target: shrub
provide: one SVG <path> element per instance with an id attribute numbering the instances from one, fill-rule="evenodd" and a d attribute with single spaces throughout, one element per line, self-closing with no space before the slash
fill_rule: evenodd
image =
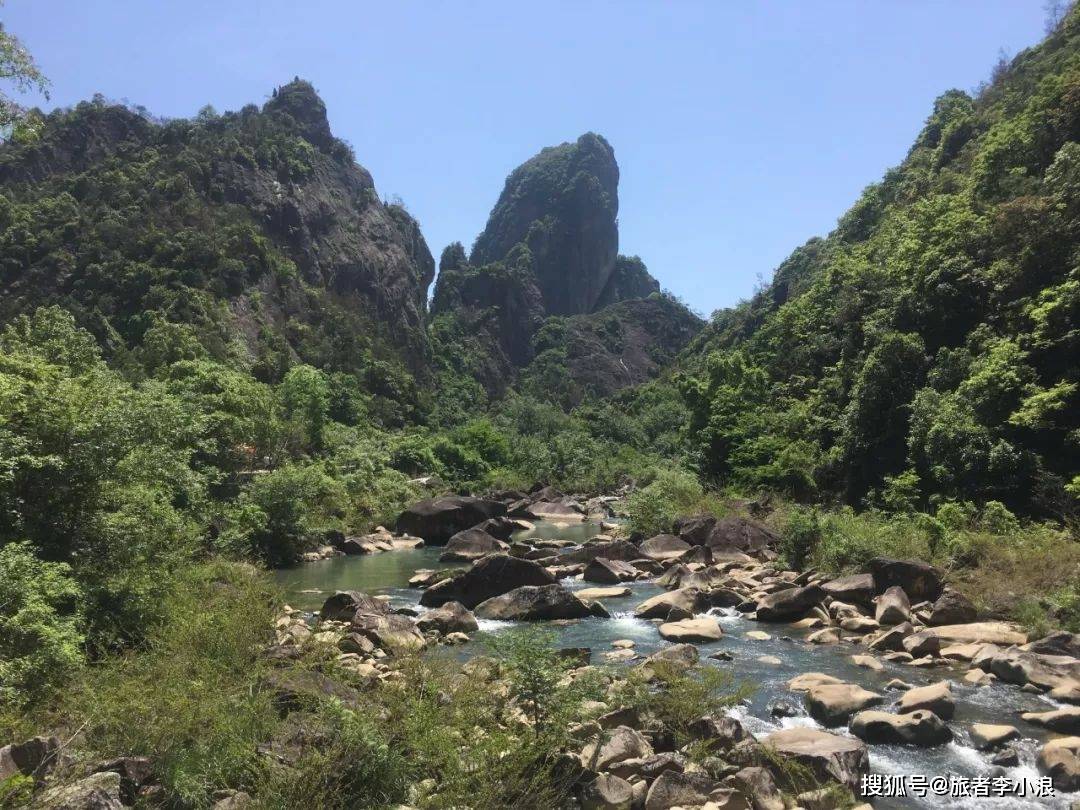
<path id="1" fill-rule="evenodd" d="M 28 543 L 10 543 L 0 550 L 0 702 L 23 707 L 48 696 L 80 667 L 83 661 L 82 595 L 71 575 L 71 567 L 62 563 L 43 562 L 36 557 Z"/>
<path id="2" fill-rule="evenodd" d="M 788 565 L 796 570 L 802 570 L 812 555 L 821 537 L 821 527 L 818 511 L 814 508 L 797 507 L 791 511 L 781 534 L 781 551 Z"/>
<path id="3" fill-rule="evenodd" d="M 683 470 L 675 469 L 660 471 L 651 483 L 633 493 L 628 499 L 627 508 L 631 530 L 649 536 L 671 531 L 674 519 L 678 516 L 694 512 L 699 506 L 704 496 L 703 488 L 695 476 Z"/>

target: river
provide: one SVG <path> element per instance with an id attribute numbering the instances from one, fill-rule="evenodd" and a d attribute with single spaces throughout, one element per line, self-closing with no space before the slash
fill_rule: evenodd
<path id="1" fill-rule="evenodd" d="M 956 736 L 949 744 L 931 748 L 897 745 L 869 745 L 871 772 L 892 775 L 954 776 L 964 778 L 1005 775 L 1012 783 L 1032 785 L 1040 778 L 1034 762 L 1040 744 L 1053 734 L 1020 719 L 1020 712 L 1062 708 L 1061 704 L 1009 685 L 972 686 L 959 679 L 965 670 L 946 668 L 920 669 L 882 660 L 883 670 L 874 672 L 851 663 L 850 655 L 867 651 L 857 644 L 814 645 L 801 642 L 808 633 L 787 625 L 750 621 L 733 610 L 713 609 L 726 634 L 719 642 L 698 645 L 703 663 L 730 669 L 736 681 L 754 686 L 750 699 L 730 712 L 757 736 L 796 725 L 821 728 L 803 709 L 802 696 L 787 689 L 787 680 L 805 672 L 821 672 L 886 695 L 886 705 L 903 693 L 884 690 L 885 683 L 896 677 L 917 687 L 950 677 L 956 705 L 955 715 L 948 724 Z M 462 564 L 438 563 L 439 546 L 361 556 L 341 556 L 276 572 L 277 579 L 292 607 L 316 613 L 327 596 L 340 589 L 388 595 L 394 606 L 425 610 L 417 604 L 422 590 L 409 588 L 407 582 L 417 569 L 458 567 Z M 560 646 L 592 648 L 594 663 L 602 663 L 601 655 L 618 639 L 631 639 L 638 654 L 647 655 L 669 643 L 659 637 L 656 623 L 633 617 L 633 608 L 643 600 L 664 590 L 650 581 L 627 583 L 631 596 L 604 600 L 611 619 L 589 618 L 554 626 Z M 1079 794 L 1061 794 L 1051 799 L 1010 795 L 981 798 L 927 795 L 875 799 L 874 808 L 991 808 L 995 810 L 1029 810 L 1033 808 L 1068 808 Z M 1011 744 L 1019 753 L 1020 767 L 1003 769 L 990 765 L 989 755 L 972 747 L 965 731 L 973 723 L 1013 724 L 1023 737 Z M 551 538 L 583 542 L 600 531 L 595 522 L 570 525 L 539 522 L 534 530 L 517 534 L 514 539 Z M 798 716 L 774 719 L 769 709 L 779 701 L 798 708 Z M 513 624 L 480 619 L 480 632 L 499 633 Z M 773 637 L 769 640 L 749 640 L 744 633 L 762 629 Z M 719 650 L 728 651 L 734 659 L 728 663 L 707 658 Z M 572 590 L 596 586 L 570 578 L 562 583 Z M 473 642 L 456 649 L 465 654 L 478 646 Z M 829 730 L 846 736 L 848 732 L 843 727 Z"/>

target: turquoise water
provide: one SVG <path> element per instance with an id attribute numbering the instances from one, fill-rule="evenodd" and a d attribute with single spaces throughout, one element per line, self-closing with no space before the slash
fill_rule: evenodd
<path id="1" fill-rule="evenodd" d="M 1019 720 L 1021 711 L 1044 711 L 1058 707 L 1048 699 L 999 684 L 978 688 L 958 680 L 964 669 L 939 668 L 924 670 L 884 661 L 880 673 L 858 667 L 849 661 L 849 656 L 866 650 L 852 643 L 818 646 L 801 642 L 808 632 L 785 625 L 748 621 L 732 610 L 714 611 L 726 634 L 719 642 L 698 645 L 704 662 L 730 670 L 735 681 L 753 685 L 752 697 L 732 712 L 749 730 L 759 735 L 793 725 L 819 726 L 802 712 L 802 696 L 787 689 L 786 681 L 803 672 L 822 672 L 886 695 L 886 707 L 902 693 L 884 691 L 884 684 L 897 677 L 918 687 L 950 676 L 957 709 L 949 725 L 957 736 L 949 745 L 928 749 L 894 745 L 869 746 L 872 771 L 887 774 L 953 775 L 968 777 L 992 774 L 987 755 L 973 749 L 965 732 L 972 722 L 1014 724 L 1025 738 L 1015 745 L 1020 755 L 1021 767 L 1005 769 L 1002 774 L 1014 781 L 1039 779 L 1034 763 L 1039 744 L 1048 737 L 1045 730 Z M 462 567 L 438 562 L 441 547 L 360 556 L 339 557 L 277 572 L 277 578 L 293 607 L 314 612 L 333 591 L 351 589 L 390 596 L 393 604 L 424 610 L 418 603 L 421 591 L 406 584 L 417 569 Z M 650 582 L 634 582 L 629 597 L 604 600 L 612 619 L 591 618 L 554 626 L 560 646 L 591 647 L 597 665 L 616 639 L 630 639 L 636 643 L 635 651 L 644 656 L 668 644 L 658 636 L 657 623 L 632 617 L 637 603 L 664 590 Z M 877 800 L 875 808 L 992 808 L 996 810 L 1025 810 L 1038 807 L 1067 808 L 1080 794 L 1066 794 L 1053 800 L 1010 797 L 949 799 L 938 797 Z M 566 524 L 538 523 L 534 531 L 520 533 L 515 538 L 569 539 L 579 543 L 600 532 L 597 523 Z M 774 720 L 769 707 L 778 700 L 799 708 L 800 716 Z M 480 620 L 482 632 L 503 633 L 513 623 Z M 749 630 L 765 630 L 773 639 L 759 642 L 744 637 Z M 734 656 L 731 662 L 712 661 L 706 656 L 721 649 Z M 596 585 L 568 578 L 562 583 L 573 590 Z M 463 656 L 478 650 L 474 642 L 454 650 Z M 762 656 L 776 656 L 780 664 L 759 661 Z M 844 728 L 831 730 L 846 735 Z"/>

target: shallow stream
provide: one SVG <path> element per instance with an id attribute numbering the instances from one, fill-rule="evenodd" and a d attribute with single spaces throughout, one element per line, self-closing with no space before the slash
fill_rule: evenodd
<path id="1" fill-rule="evenodd" d="M 804 711 L 801 694 L 787 690 L 786 681 L 804 672 L 822 672 L 885 695 L 887 705 L 903 693 L 883 690 L 887 682 L 895 677 L 917 686 L 951 677 L 957 712 L 948 724 L 956 736 L 950 744 L 932 748 L 897 745 L 870 745 L 871 772 L 892 775 L 954 776 L 969 778 L 1004 775 L 1013 783 L 1033 786 L 1039 779 L 1034 760 L 1040 744 L 1050 736 L 1046 730 L 1020 720 L 1020 713 L 1062 707 L 1047 697 L 1026 693 L 1010 685 L 970 686 L 959 679 L 965 669 L 942 667 L 924 670 L 882 660 L 883 670 L 873 671 L 854 665 L 848 657 L 867 650 L 854 642 L 819 646 L 801 642 L 808 633 L 787 625 L 750 621 L 733 610 L 713 610 L 726 633 L 720 642 L 698 645 L 703 663 L 731 669 L 736 681 L 753 685 L 753 695 L 733 712 L 755 736 L 795 725 L 821 727 Z M 408 580 L 418 568 L 454 568 L 462 564 L 438 563 L 441 547 L 414 550 L 339 557 L 276 572 L 292 607 L 317 612 L 326 597 L 339 589 L 389 595 L 393 605 L 425 610 L 417 604 L 422 590 L 408 587 Z M 629 583 L 630 597 L 603 600 L 612 619 L 589 618 L 566 624 L 555 624 L 560 646 L 592 648 L 594 663 L 602 663 L 602 656 L 616 639 L 633 639 L 636 653 L 647 655 L 668 644 L 658 635 L 656 622 L 634 618 L 633 609 L 641 601 L 664 590 L 648 581 Z M 875 808 L 992 808 L 996 810 L 1027 810 L 1031 808 L 1067 808 L 1080 794 L 1063 794 L 1051 799 L 1009 795 L 991 798 L 914 796 L 909 781 L 907 798 L 875 798 Z M 1020 767 L 1000 769 L 989 764 L 990 755 L 972 748 L 966 729 L 973 723 L 1014 724 L 1024 739 L 1012 743 L 1020 755 Z M 540 522 L 533 531 L 518 534 L 514 539 L 545 538 L 583 542 L 600 531 L 596 523 L 569 525 Z M 774 719 L 769 709 L 779 701 L 796 708 L 799 716 Z M 497 633 L 511 627 L 512 623 L 480 619 L 480 631 Z M 772 635 L 771 641 L 749 640 L 744 634 L 751 630 L 762 630 Z M 732 654 L 731 662 L 714 661 L 707 657 L 720 649 Z M 573 590 L 596 585 L 569 578 L 562 583 Z M 781 659 L 779 664 L 759 661 L 764 655 Z M 844 727 L 828 730 L 847 736 Z M 470 644 L 457 649 L 468 652 Z"/>

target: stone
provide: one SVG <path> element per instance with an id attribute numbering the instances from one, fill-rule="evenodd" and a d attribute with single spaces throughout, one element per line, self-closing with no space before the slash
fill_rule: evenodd
<path id="1" fill-rule="evenodd" d="M 840 628 L 845 631 L 860 634 L 866 634 L 880 629 L 880 625 L 877 620 L 862 616 L 854 616 L 845 618 L 840 621 Z"/>
<path id="2" fill-rule="evenodd" d="M 668 810 L 679 807 L 692 807 L 704 805 L 716 784 L 713 779 L 702 773 L 686 773 L 673 770 L 665 770 L 656 779 L 649 788 L 644 806 L 645 810 Z"/>
<path id="3" fill-rule="evenodd" d="M 919 710 L 903 714 L 893 714 L 878 710 L 866 710 L 855 715 L 852 719 L 849 727 L 852 734 L 867 743 L 898 743 L 929 747 L 946 743 L 952 739 L 952 733 L 942 720 L 932 712 L 925 710 Z"/>
<path id="4" fill-rule="evenodd" d="M 974 622 L 977 617 L 977 610 L 972 602 L 962 594 L 947 586 L 933 604 L 927 623 L 933 626 L 963 624 Z"/>
<path id="5" fill-rule="evenodd" d="M 984 645 L 976 643 L 958 644 L 942 647 L 939 651 L 939 656 L 950 661 L 970 662 L 981 649 Z"/>
<path id="6" fill-rule="evenodd" d="M 1056 631 L 1042 638 L 1024 645 L 1022 649 L 1026 652 L 1048 655 L 1067 656 L 1080 659 L 1080 634 L 1072 633 L 1065 631 Z"/>
<path id="7" fill-rule="evenodd" d="M 877 659 L 872 656 L 855 654 L 851 656 L 849 660 L 857 666 L 874 671 L 881 672 L 884 668 L 883 664 Z"/>
<path id="8" fill-rule="evenodd" d="M 640 550 L 645 556 L 655 560 L 666 560 L 675 559 L 679 557 L 691 548 L 689 544 L 672 534 L 661 534 L 644 541 L 640 546 Z"/>
<path id="9" fill-rule="evenodd" d="M 763 631 L 754 630 L 744 633 L 745 637 L 752 640 L 763 641 L 767 641 L 772 639 L 772 635 Z"/>
<path id="10" fill-rule="evenodd" d="M 687 543 L 693 546 L 704 546 L 707 542 L 709 536 L 716 524 L 717 520 L 713 515 L 697 515 L 677 518 L 674 522 L 673 532 Z"/>
<path id="11" fill-rule="evenodd" d="M 903 639 L 910 635 L 914 632 L 914 626 L 909 622 L 902 622 L 883 632 L 868 643 L 869 649 L 877 651 L 903 651 Z"/>
<path id="12" fill-rule="evenodd" d="M 976 723 L 971 726 L 970 733 L 974 747 L 981 751 L 996 748 L 1011 740 L 1019 738 L 1020 733 L 1014 726 Z"/>
<path id="13" fill-rule="evenodd" d="M 252 799 L 251 795 L 243 791 L 231 791 L 215 792 L 213 797 L 215 800 L 211 810 L 246 810 L 255 806 L 254 800 Z"/>
<path id="14" fill-rule="evenodd" d="M 710 750 L 717 749 L 725 751 L 750 738 L 749 734 L 737 719 L 723 715 L 709 715 L 691 722 L 687 727 L 686 732 L 690 739 L 697 741 L 706 741 L 711 743 Z"/>
<path id="15" fill-rule="evenodd" d="M 875 557 L 868 562 L 867 567 L 873 578 L 876 593 L 881 594 L 893 586 L 899 586 L 905 593 L 909 600 L 922 601 L 934 601 L 942 594 L 942 580 L 940 572 L 932 566 L 920 560 L 902 560 L 884 557 Z"/>
<path id="16" fill-rule="evenodd" d="M 467 496 L 452 496 L 424 500 L 410 506 L 399 515 L 396 522 L 398 532 L 420 537 L 428 543 L 439 545 L 445 544 L 456 533 L 472 527 L 488 519 L 505 515 L 507 510 L 506 505 L 500 502 Z"/>
<path id="17" fill-rule="evenodd" d="M 729 783 L 737 788 L 745 795 L 751 798 L 754 810 L 785 810 L 785 803 L 771 773 L 766 768 L 755 766 L 743 767 L 730 778 Z"/>
<path id="18" fill-rule="evenodd" d="M 1080 790 L 1080 736 L 1070 736 L 1055 739 L 1048 742 L 1040 749 L 1036 762 L 1039 773 L 1051 777 L 1055 790 L 1068 792 Z"/>
<path id="19" fill-rule="evenodd" d="M 369 613 L 356 613 L 350 625 L 350 630 L 369 639 L 377 646 L 388 652 L 407 652 L 419 650 L 426 646 L 426 640 L 418 628 L 409 618 L 404 616 Z"/>
<path id="20" fill-rule="evenodd" d="M 578 522 L 586 520 L 586 516 L 580 506 L 574 504 L 554 501 L 541 501 L 533 502 L 529 507 L 529 512 L 537 518 L 553 521 L 570 522 Z"/>
<path id="21" fill-rule="evenodd" d="M 603 599 L 612 599 L 628 597 L 632 593 L 630 589 L 626 587 L 596 587 L 594 588 L 586 588 L 575 591 L 575 594 L 584 601 Z"/>
<path id="22" fill-rule="evenodd" d="M 928 710 L 945 720 L 951 719 L 955 710 L 955 702 L 953 698 L 949 681 L 941 681 L 934 684 L 910 689 L 901 698 L 898 705 L 898 710 L 901 714 L 921 710 Z"/>
<path id="23" fill-rule="evenodd" d="M 51 787 L 36 796 L 33 805 L 36 810 L 122 810 L 123 806 L 120 796 L 121 786 L 121 775 L 113 771 L 104 771 L 85 777 L 74 782 Z"/>
<path id="24" fill-rule="evenodd" d="M 1010 649 L 996 654 L 989 658 L 982 656 L 973 659 L 972 664 L 976 665 L 977 660 L 981 669 L 987 669 L 1003 681 L 1015 684 L 1033 684 L 1045 690 L 1051 690 L 1063 684 L 1071 684 L 1080 681 L 1080 661 L 1069 656 L 1055 656 Z"/>
<path id="25" fill-rule="evenodd" d="M 320 611 L 320 618 L 324 620 L 349 622 L 358 611 L 368 613 L 389 613 L 389 608 L 387 604 L 366 594 L 356 591 L 339 591 L 326 599 Z"/>
<path id="26" fill-rule="evenodd" d="M 668 646 L 647 657 L 638 668 L 648 677 L 654 677 L 662 674 L 665 669 L 670 668 L 677 670 L 684 670 L 697 664 L 699 659 L 699 652 L 694 645 L 685 643 Z"/>
<path id="27" fill-rule="evenodd" d="M 19 743 L 14 743 L 0 747 L 0 782 L 17 774 L 34 777 L 40 781 L 55 766 L 60 746 L 60 738 L 53 736 L 37 736 Z"/>
<path id="28" fill-rule="evenodd" d="M 582 764 L 585 768 L 596 771 L 603 771 L 620 762 L 630 759 L 642 759 L 652 756 L 653 748 L 641 733 L 627 726 L 621 726 L 601 735 L 601 740 L 592 742 L 585 746 L 580 756 Z"/>
<path id="29" fill-rule="evenodd" d="M 444 550 L 439 557 L 439 561 L 455 561 L 470 562 L 490 554 L 507 550 L 510 546 L 479 528 L 471 528 L 456 533 L 448 540 Z"/>
<path id="30" fill-rule="evenodd" d="M 677 642 L 694 642 L 705 643 L 718 641 L 723 637 L 723 632 L 719 623 L 716 619 L 707 616 L 694 619 L 685 619 L 660 625 L 659 634 L 664 639 Z"/>
<path id="31" fill-rule="evenodd" d="M 902 588 L 894 585 L 889 587 L 877 598 L 875 610 L 875 619 L 881 626 L 892 626 L 910 621 L 911 615 L 910 603 L 906 594 Z"/>
<path id="32" fill-rule="evenodd" d="M 979 669 L 970 669 L 964 675 L 962 679 L 965 683 L 980 686 L 985 686 L 997 679 L 991 674 Z"/>
<path id="33" fill-rule="evenodd" d="M 720 519 L 713 525 L 705 544 L 714 550 L 723 550 L 731 552 L 742 552 L 752 555 L 758 555 L 769 549 L 775 549 L 779 544 L 779 536 L 769 528 L 760 523 L 743 517 L 735 516 Z"/>
<path id="34" fill-rule="evenodd" d="M 803 629 L 817 629 L 826 625 L 826 621 L 819 617 L 814 616 L 801 619 L 792 623 L 792 628 Z"/>
<path id="35" fill-rule="evenodd" d="M 781 621 L 801 618 L 815 605 L 821 601 L 824 596 L 824 592 L 817 584 L 807 586 L 790 588 L 766 595 L 757 602 L 756 616 L 759 621 Z"/>
<path id="36" fill-rule="evenodd" d="M 493 597 L 477 605 L 475 609 L 476 614 L 482 618 L 517 621 L 534 621 L 584 618 L 593 614 L 589 606 L 561 584 L 538 586 L 523 586 L 501 595 Z"/>
<path id="37" fill-rule="evenodd" d="M 626 562 L 619 560 L 611 560 L 601 557 L 596 557 L 586 565 L 582 575 L 583 581 L 604 584 L 615 584 L 636 579 L 639 575 L 639 571 L 633 566 Z"/>
<path id="38" fill-rule="evenodd" d="M 611 642 L 611 646 L 616 649 L 631 649 L 636 646 L 636 642 L 628 639 L 618 639 Z"/>
<path id="39" fill-rule="evenodd" d="M 610 560 L 629 562 L 639 559 L 643 556 L 637 546 L 625 540 L 615 540 L 602 542 L 591 542 L 574 549 L 562 552 L 558 556 L 558 564 L 563 565 L 578 563 L 587 563 L 598 557 Z"/>
<path id="40" fill-rule="evenodd" d="M 789 758 L 810 769 L 816 778 L 822 782 L 836 781 L 854 790 L 858 788 L 862 776 L 869 772 L 869 757 L 866 745 L 861 741 L 806 727 L 794 727 L 772 733 L 760 740 L 763 745 L 785 758 Z"/>
<path id="41" fill-rule="evenodd" d="M 699 589 L 679 589 L 655 596 L 640 603 L 635 609 L 635 617 L 640 618 L 665 618 L 673 607 L 678 607 L 693 614 L 705 607 L 703 595 Z"/>
<path id="42" fill-rule="evenodd" d="M 584 787 L 581 793 L 581 810 L 630 810 L 633 800 L 633 787 L 625 780 L 613 775 L 602 773 Z"/>
<path id="43" fill-rule="evenodd" d="M 811 634 L 806 637 L 806 641 L 811 644 L 832 644 L 839 643 L 840 638 L 839 633 L 835 628 L 824 628 Z"/>
<path id="44" fill-rule="evenodd" d="M 1065 708 L 1043 712 L 1026 712 L 1021 715 L 1023 720 L 1049 729 L 1056 732 L 1066 734 L 1080 734 L 1080 706 L 1070 706 Z"/>
<path id="45" fill-rule="evenodd" d="M 1062 702 L 1073 704 L 1080 704 L 1080 682 L 1073 680 L 1069 680 L 1060 683 L 1051 690 L 1049 694 L 1052 699 Z"/>
<path id="46" fill-rule="evenodd" d="M 541 586 L 555 583 L 555 578 L 542 566 L 535 562 L 500 554 L 494 554 L 480 559 L 468 570 L 446 580 L 441 581 L 425 590 L 421 595 L 420 604 L 427 607 L 438 607 L 450 601 L 457 601 L 469 609 L 474 609 L 482 602 L 523 586 Z"/>
<path id="47" fill-rule="evenodd" d="M 421 615 L 416 622 L 417 628 L 423 632 L 435 630 L 444 635 L 456 632 L 474 632 L 479 629 L 475 616 L 466 608 L 458 602 L 452 601 L 444 604 Z"/>
<path id="48" fill-rule="evenodd" d="M 805 696 L 805 701 L 809 714 L 822 725 L 828 727 L 843 725 L 855 713 L 883 702 L 883 696 L 853 684 L 839 683 L 837 684 L 820 684 L 809 689 Z"/>
<path id="49" fill-rule="evenodd" d="M 912 684 L 906 682 L 898 678 L 894 678 L 887 682 L 884 688 L 889 691 L 905 691 L 915 688 Z"/>
<path id="50" fill-rule="evenodd" d="M 820 585 L 826 595 L 841 602 L 860 605 L 866 607 L 871 605 L 876 592 L 872 575 L 868 573 L 862 573 L 831 580 Z"/>
<path id="51" fill-rule="evenodd" d="M 904 649 L 916 657 L 929 654 L 936 655 L 942 647 L 958 644 L 976 643 L 1006 646 L 1026 643 L 1026 635 L 1013 625 L 1003 622 L 988 621 L 965 624 L 928 627 L 914 633 L 903 640 Z"/>
<path id="52" fill-rule="evenodd" d="M 810 672 L 804 673 L 789 680 L 787 684 L 789 690 L 794 691 L 807 692 L 816 686 L 827 685 L 843 684 L 844 682 L 837 678 L 823 673 Z"/>

